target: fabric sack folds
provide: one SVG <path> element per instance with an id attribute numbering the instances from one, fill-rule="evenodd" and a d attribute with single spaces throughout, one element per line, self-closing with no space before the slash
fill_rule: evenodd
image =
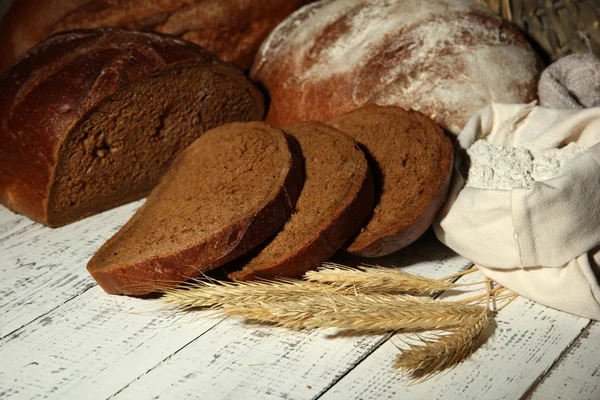
<path id="1" fill-rule="evenodd" d="M 485 275 L 521 295 L 548 306 L 587 318 L 600 319 L 600 286 L 598 282 L 600 274 L 600 159 L 600 109 L 564 110 L 537 107 L 533 105 L 493 104 L 476 113 L 458 137 L 455 169 L 448 199 L 434 223 L 434 230 L 440 240 L 459 254 L 473 261 Z M 587 149 L 564 165 L 557 175 L 550 179 L 534 182 L 532 186 L 502 190 L 465 187 L 467 159 L 466 150 L 478 140 L 484 138 L 493 144 L 525 148 L 532 151 L 563 147 L 572 142 Z"/>

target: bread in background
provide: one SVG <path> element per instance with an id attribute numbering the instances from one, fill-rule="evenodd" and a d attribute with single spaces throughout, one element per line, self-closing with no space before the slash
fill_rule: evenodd
<path id="1" fill-rule="evenodd" d="M 91 0 L 15 0 L 1 20 L 0 25 L 0 74 L 4 71 L 23 53 L 49 34 L 51 28 L 58 20 L 71 11 Z"/>
<path id="2" fill-rule="evenodd" d="M 474 112 L 491 102 L 526 103 L 536 99 L 536 84 L 543 65 L 522 35 L 488 8 L 468 0 L 324 0 L 306 6 L 294 13 L 278 26 L 263 43 L 251 71 L 251 76 L 265 87 L 272 100 L 266 121 L 279 126 L 303 120 L 326 120 L 367 104 L 394 105 L 423 112 L 452 133 L 458 134 Z"/>
<path id="3" fill-rule="evenodd" d="M 255 54 L 261 43 L 274 27 L 296 9 L 312 0 L 111 0 L 17 0 L 0 26 L 0 31 L 7 42 L 11 44 L 10 49 L 0 60 L 0 71 L 7 67 L 19 55 L 39 41 L 53 33 L 75 29 L 86 29 L 106 27 L 118 27 L 141 31 L 152 31 L 179 36 L 183 39 L 196 43 L 215 53 L 225 61 L 232 62 L 245 71 L 250 68 Z"/>

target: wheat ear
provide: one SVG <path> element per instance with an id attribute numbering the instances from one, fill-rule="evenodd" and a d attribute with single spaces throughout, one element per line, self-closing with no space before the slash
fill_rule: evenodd
<path id="1" fill-rule="evenodd" d="M 333 285 L 341 287 L 354 287 L 358 291 L 368 293 L 374 292 L 379 293 L 408 293 L 430 295 L 438 293 L 446 290 L 454 289 L 460 286 L 453 283 L 431 279 L 389 268 L 385 268 L 377 266 L 368 268 L 362 267 L 351 268 L 339 264 L 329 263 L 325 263 L 318 271 L 310 271 L 305 274 L 305 278 L 309 281 Z"/>
<path id="2" fill-rule="evenodd" d="M 198 282 L 184 290 L 178 289 L 168 290 L 161 300 L 180 309 L 203 308 L 217 308 L 223 313 L 294 329 L 328 327 L 332 327 L 362 331 L 375 331 L 440 329 L 472 323 L 481 312 L 481 307 L 460 303 L 436 301 L 432 299 L 407 295 L 394 295 L 378 293 L 356 293 L 350 288 L 338 288 L 311 282 L 297 281 L 288 281 L 275 284 L 266 282 L 229 283 Z"/>
<path id="3" fill-rule="evenodd" d="M 395 358 L 394 367 L 409 374 L 412 379 L 427 379 L 443 371 L 456 366 L 472 355 L 479 347 L 483 339 L 484 333 L 490 325 L 492 320 L 492 311 L 486 310 L 480 314 L 475 322 L 448 329 L 446 333 L 438 336 L 434 339 L 420 339 L 418 344 L 411 344 L 408 349 L 404 349 Z"/>
<path id="4" fill-rule="evenodd" d="M 298 280 L 287 280 L 283 279 L 278 281 L 232 282 L 195 280 L 173 288 L 165 290 L 160 300 L 178 309 L 185 310 L 197 308 L 214 308 L 239 304 L 255 304 L 281 302 L 285 302 L 293 298 L 298 298 L 311 295 L 318 296 L 323 296 L 327 293 L 351 293 L 348 288 L 339 288 Z"/>

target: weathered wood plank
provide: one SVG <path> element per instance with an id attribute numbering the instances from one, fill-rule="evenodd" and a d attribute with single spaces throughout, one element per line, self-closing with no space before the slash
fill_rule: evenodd
<path id="1" fill-rule="evenodd" d="M 121 397 L 138 396 L 138 390 L 127 385 L 137 377 L 141 377 L 133 383 L 153 381 L 164 390 L 171 388 L 187 391 L 185 374 L 177 375 L 182 369 L 178 367 L 166 378 L 161 370 L 184 361 L 183 369 L 192 367 L 191 374 L 200 374 L 199 379 L 214 380 L 218 370 L 214 365 L 214 361 L 228 372 L 231 382 L 224 385 L 236 385 L 238 391 L 246 393 L 259 393 L 268 397 L 268 386 L 262 386 L 272 378 L 270 365 L 282 370 L 282 391 L 296 389 L 311 397 L 327 386 L 358 361 L 371 346 L 376 346 L 381 337 L 367 336 L 332 339 L 322 332 L 309 332 L 299 333 L 262 327 L 248 328 L 236 320 L 218 321 L 201 317 L 197 314 L 148 313 L 158 305 L 153 301 L 107 295 L 96 285 L 80 295 L 63 303 L 39 318 L 10 334 L 0 341 L 0 359 L 5 360 L 0 368 L 0 386 L 6 398 L 106 398 L 116 393 Z M 408 252 L 400 253 L 398 260 L 386 259 L 380 263 L 415 263 L 407 269 L 438 277 L 452 273 L 469 265 L 468 261 L 455 255 L 439 244 L 428 241 Z M 234 360 L 249 367 L 245 376 L 227 365 Z M 316 382 L 315 388 L 310 390 L 297 383 L 311 381 L 313 377 Z M 247 336 L 254 341 L 250 349 L 242 338 Z M 10 304 L 0 307 L 0 312 L 10 311 Z M 200 396 L 197 388 L 188 393 L 193 397 Z M 53 291 L 46 289 L 45 298 L 51 298 Z M 255 384 L 244 388 L 248 378 Z M 200 340 L 192 340 L 204 333 Z M 158 376 L 154 371 L 158 365 Z"/>
<path id="2" fill-rule="evenodd" d="M 4 338 L 0 344 L 0 399 L 27 399 L 44 398 L 67 399 L 105 399 L 179 350 L 221 321 L 214 318 L 192 318 L 179 314 L 158 312 L 156 306 L 148 301 L 120 296 L 109 296 L 96 286 L 79 296 Z"/>
<path id="3" fill-rule="evenodd" d="M 531 396 L 531 400 L 552 399 L 567 399 L 596 400 L 600 398 L 600 324 L 595 320 L 589 327 L 575 342 L 571 348 L 558 363 L 541 382 Z"/>
<path id="4" fill-rule="evenodd" d="M 36 224 L 36 223 L 30 220 L 12 212 L 5 208 L 0 205 L 0 243 L 6 240 L 6 237 L 13 235 Z"/>
<path id="5" fill-rule="evenodd" d="M 276 328 L 246 324 L 236 319 L 227 319 L 164 363 L 141 377 L 117 395 L 116 399 L 127 398 L 155 398 L 252 399 L 309 399 L 315 397 L 351 369 L 367 354 L 376 349 L 388 335 L 374 335 L 334 336 L 334 330 L 303 331 L 299 332 Z M 396 256 L 377 261 L 381 264 L 413 264 L 405 270 L 439 278 L 458 271 L 471 264 L 466 260 L 450 253 L 440 244 L 424 242 L 417 246 Z"/>
<path id="6" fill-rule="evenodd" d="M 169 360 L 143 376 L 117 395 L 116 399 L 275 399 L 311 399 L 360 360 L 363 354 L 370 351 L 383 340 L 384 336 L 362 336 L 330 338 L 334 330 L 302 332 L 294 332 L 279 328 L 247 325 L 236 319 L 228 318 Z"/>
<path id="7" fill-rule="evenodd" d="M 0 311 L 0 338 L 35 319 L 96 284 L 85 269 L 86 263 L 93 254 L 133 213 L 142 203 L 135 202 L 61 228 L 51 229 L 19 217 L 17 224 L 26 224 L 0 240 Z"/>
<path id="8" fill-rule="evenodd" d="M 519 398 L 528 390 L 532 383 L 548 369 L 571 341 L 584 329 L 589 320 L 581 318 L 545 307 L 524 298 L 519 298 L 496 315 L 497 326 L 492 337 L 469 359 L 454 369 L 430 380 L 415 384 L 392 369 L 392 363 L 398 353 L 398 347 L 403 347 L 403 339 L 399 336 L 393 336 L 322 396 L 321 400 L 348 399 L 393 399 L 401 397 L 405 399 L 512 399 Z M 480 280 L 479 273 L 468 276 L 466 280 Z"/>

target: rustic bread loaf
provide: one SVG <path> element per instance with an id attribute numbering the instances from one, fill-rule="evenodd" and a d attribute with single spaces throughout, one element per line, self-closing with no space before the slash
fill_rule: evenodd
<path id="1" fill-rule="evenodd" d="M 249 251 L 276 231 L 283 225 L 294 208 L 302 183 L 301 158 L 296 154 L 282 131 L 260 122 L 227 124 L 210 131 L 198 139 L 179 155 L 145 203 L 125 225 L 99 249 L 87 265 L 89 272 L 105 291 L 114 294 L 144 294 L 178 283 L 221 265 Z"/>
<path id="2" fill-rule="evenodd" d="M 49 28 L 65 15 L 71 11 L 91 0 L 14 0 L 6 13 L 1 19 L 0 26 L 0 74 L 4 71 L 14 62 L 16 58 L 48 35 Z"/>
<path id="3" fill-rule="evenodd" d="M 196 43 L 217 54 L 225 61 L 232 62 L 244 70 L 249 69 L 255 54 L 261 43 L 274 27 L 296 9 L 310 0 L 124 0 L 99 0 L 89 1 L 79 0 L 79 7 L 66 6 L 75 0 L 44 0 L 38 3 L 38 9 L 45 10 L 55 7 L 51 12 L 52 18 L 36 20 L 36 25 L 30 29 L 29 16 L 17 13 L 4 24 L 20 24 L 14 30 L 27 32 L 25 41 L 18 37 L 6 39 L 14 43 L 14 52 L 8 52 L 5 57 L 13 59 L 37 42 L 54 32 L 83 28 L 120 27 L 141 31 L 154 31 L 178 36 L 186 40 Z M 11 30 L 7 28 L 5 34 L 12 35 Z M 29 0 L 17 0 L 16 8 L 20 1 L 29 2 Z M 61 14 L 62 10 L 69 11 Z"/>
<path id="4" fill-rule="evenodd" d="M 304 162 L 305 182 L 297 202 L 295 211 L 280 232 L 258 251 L 248 257 L 242 257 L 242 269 L 229 274 L 230 278 L 237 280 L 247 280 L 255 278 L 293 277 L 299 278 L 306 272 L 319 266 L 330 257 L 359 230 L 373 209 L 373 182 L 365 156 L 351 138 L 337 130 L 318 122 L 302 122 L 282 129 L 297 141 L 301 149 Z"/>
<path id="5" fill-rule="evenodd" d="M 251 77 L 261 83 L 269 93 L 272 101 L 266 121 L 279 126 L 302 120 L 326 120 L 366 104 L 395 105 L 423 112 L 454 134 L 458 134 L 473 113 L 490 102 L 526 103 L 536 99 L 536 84 L 541 68 L 538 58 L 521 35 L 485 6 L 475 4 L 470 0 L 324 0 L 306 6 L 294 13 L 278 26 L 263 43 L 251 71 Z"/>
<path id="6" fill-rule="evenodd" d="M 426 116 L 413 110 L 407 111 L 397 107 L 385 107 L 371 105 L 358 109 L 329 121 L 328 123 L 353 137 L 367 152 L 371 158 L 377 199 L 373 214 L 364 227 L 347 247 L 347 252 L 366 257 L 374 257 L 383 256 L 401 249 L 419 238 L 431 224 L 437 212 L 446 198 L 450 181 L 453 156 L 452 144 L 436 123 Z"/>
<path id="7" fill-rule="evenodd" d="M 265 109 L 261 95 L 241 72 L 200 47 L 173 37 L 112 29 L 88 31 L 75 31 L 54 36 L 37 45 L 0 78 L 0 203 L 12 210 L 49 226 L 63 225 L 147 195 L 179 151 L 207 130 L 230 121 L 260 120 Z"/>

